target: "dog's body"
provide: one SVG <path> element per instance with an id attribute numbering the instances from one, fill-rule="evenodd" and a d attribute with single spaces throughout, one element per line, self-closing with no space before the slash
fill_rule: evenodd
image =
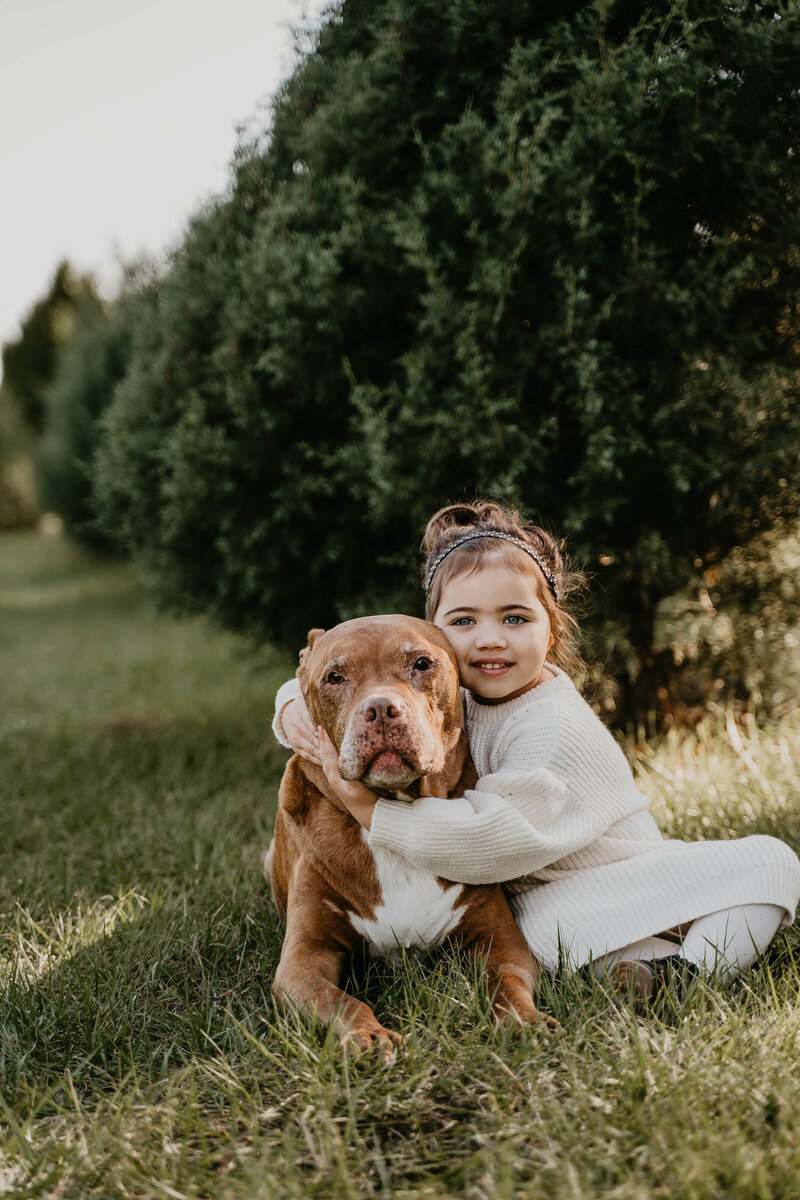
<path id="1" fill-rule="evenodd" d="M 364 830 L 330 794 L 321 770 L 296 755 L 288 763 L 282 782 L 275 834 L 266 863 L 276 902 L 286 919 L 286 935 L 273 989 L 277 998 L 309 1006 L 326 1023 L 335 1022 L 345 1044 L 364 1049 L 376 1041 L 388 1058 L 401 1038 L 379 1024 L 369 1007 L 338 987 L 346 956 L 366 944 L 374 954 L 391 954 L 408 947 L 436 946 L 453 939 L 484 957 L 496 1016 L 556 1024 L 539 1015 L 532 1000 L 538 971 L 499 885 L 481 887 L 449 883 L 419 869 L 389 850 L 372 851 Z M 352 620 L 327 632 L 312 631 L 297 674 L 313 720 L 323 725 L 338 749 L 342 778 L 361 780 L 390 799 L 409 800 L 424 796 L 459 796 L 476 782 L 462 725 L 463 715 L 456 667 L 449 643 L 435 626 L 413 618 L 394 616 Z"/>

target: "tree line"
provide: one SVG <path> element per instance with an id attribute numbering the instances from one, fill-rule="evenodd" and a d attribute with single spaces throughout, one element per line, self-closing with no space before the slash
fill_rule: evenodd
<path id="1" fill-rule="evenodd" d="M 41 474 L 51 501 L 78 531 L 131 553 L 163 605 L 179 612 L 207 612 L 228 627 L 296 649 L 308 628 L 367 611 L 420 610 L 417 546 L 425 519 L 439 504 L 480 494 L 515 503 L 565 537 L 570 556 L 592 576 L 584 653 L 617 680 L 608 711 L 627 718 L 676 686 L 675 647 L 662 645 L 666 599 L 691 589 L 712 607 L 729 565 L 752 552 L 763 566 L 765 540 L 791 527 L 800 507 L 798 278 L 800 11 L 797 4 L 584 2 L 521 4 L 507 0 L 345 0 L 330 10 L 311 47 L 275 98 L 269 128 L 234 151 L 229 191 L 196 215 L 165 270 L 133 283 L 113 305 L 86 303 L 42 395 Z M 13 353 L 4 348 L 5 380 L 14 389 Z M 731 666 L 733 686 L 743 686 L 743 668 Z"/>

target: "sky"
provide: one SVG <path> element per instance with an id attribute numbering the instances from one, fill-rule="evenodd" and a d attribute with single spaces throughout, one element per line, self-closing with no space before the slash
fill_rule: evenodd
<path id="1" fill-rule="evenodd" d="M 123 262 L 162 255 L 179 240 L 187 220 L 209 197 L 224 190 L 239 126 L 265 123 L 269 100 L 296 61 L 291 27 L 319 16 L 325 0 L 0 0 L 0 344 L 16 338 L 20 320 L 46 291 L 60 260 L 67 258 L 78 270 L 93 272 L 105 294 L 113 294 Z"/>

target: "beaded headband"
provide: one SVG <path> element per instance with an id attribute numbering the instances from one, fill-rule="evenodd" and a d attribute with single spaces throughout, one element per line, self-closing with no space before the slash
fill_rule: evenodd
<path id="1" fill-rule="evenodd" d="M 536 563 L 540 569 L 555 599 L 558 603 L 558 585 L 556 576 L 547 565 L 542 557 L 530 544 L 515 536 L 498 530 L 486 530 L 475 532 L 465 535 L 451 543 L 439 554 L 431 565 L 426 576 L 425 591 L 428 592 L 435 572 L 444 559 L 455 549 L 468 542 L 481 538 L 491 538 L 505 540 L 522 548 Z"/>

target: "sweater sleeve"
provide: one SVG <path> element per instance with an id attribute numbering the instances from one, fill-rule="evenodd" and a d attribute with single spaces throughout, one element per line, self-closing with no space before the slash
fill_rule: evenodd
<path id="1" fill-rule="evenodd" d="M 301 694 L 300 684 L 295 676 L 281 685 L 276 695 L 275 702 L 275 712 L 272 724 L 274 734 L 279 743 L 287 748 L 293 749 L 288 741 L 283 727 L 282 718 L 283 711 L 288 703 L 298 698 Z"/>
<path id="2" fill-rule="evenodd" d="M 501 882 L 531 874 L 592 843 L 619 820 L 647 807 L 647 800 L 637 790 L 620 750 L 623 769 L 612 754 L 608 762 L 596 761 L 590 749 L 581 756 L 585 769 L 576 771 L 573 763 L 548 754 L 547 765 L 535 765 L 536 749 L 523 734 L 512 742 L 495 772 L 480 779 L 475 788 L 458 798 L 427 798 L 404 803 L 379 799 L 374 810 L 369 838 L 370 846 L 387 848 L 443 878 L 474 885 Z"/>

